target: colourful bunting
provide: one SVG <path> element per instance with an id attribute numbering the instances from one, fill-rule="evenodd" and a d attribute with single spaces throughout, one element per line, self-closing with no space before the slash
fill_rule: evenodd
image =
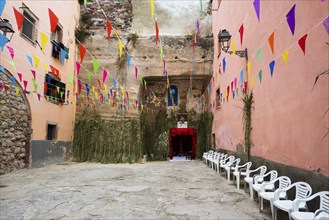
<path id="1" fill-rule="evenodd" d="M 117 89 L 117 83 L 115 79 L 113 79 L 113 89 L 117 90 L 115 89 Z"/>
<path id="2" fill-rule="evenodd" d="M 251 72 L 251 65 L 252 65 L 251 61 L 248 61 L 247 66 L 247 73 L 250 74 Z"/>
<path id="3" fill-rule="evenodd" d="M 18 31 L 20 31 L 22 27 L 24 19 L 24 16 L 17 10 L 13 7 L 14 12 L 17 24 Z"/>
<path id="4" fill-rule="evenodd" d="M 0 48 L 2 52 L 3 50 L 3 49 L 5 45 L 9 40 L 7 37 L 0 33 Z"/>
<path id="5" fill-rule="evenodd" d="M 41 94 L 38 93 L 37 95 L 38 97 L 39 102 L 41 98 Z"/>
<path id="6" fill-rule="evenodd" d="M 112 30 L 112 26 L 108 19 L 106 19 L 107 30 L 108 36 L 108 41 L 110 41 L 111 32 Z"/>
<path id="7" fill-rule="evenodd" d="M 21 90 L 17 87 L 15 87 L 16 96 L 18 96 L 20 91 Z"/>
<path id="8" fill-rule="evenodd" d="M 138 73 L 139 71 L 137 66 L 135 66 L 135 76 L 136 80 L 138 77 Z"/>
<path id="9" fill-rule="evenodd" d="M 48 71 L 47 64 L 43 63 L 42 62 L 42 66 L 43 68 L 45 73 L 49 72 Z"/>
<path id="10" fill-rule="evenodd" d="M 152 19 L 154 16 L 154 0 L 150 0 L 151 14 Z"/>
<path id="11" fill-rule="evenodd" d="M 239 29 L 240 37 L 240 41 L 242 47 L 243 39 L 244 29 L 243 22 Z"/>
<path id="12" fill-rule="evenodd" d="M 82 63 L 85 55 L 86 50 L 84 46 L 80 43 L 80 63 Z"/>
<path id="13" fill-rule="evenodd" d="M 250 79 L 250 88 L 252 91 L 254 83 L 254 78 L 253 75 Z"/>
<path id="14" fill-rule="evenodd" d="M 98 62 L 99 61 L 94 58 L 93 59 L 93 64 L 94 74 L 96 74 L 100 65 L 100 63 Z"/>
<path id="15" fill-rule="evenodd" d="M 127 54 L 127 64 L 128 70 L 130 67 L 131 58 L 130 55 Z"/>
<path id="16" fill-rule="evenodd" d="M 329 15 L 325 20 L 324 19 L 322 23 L 325 28 L 328 35 L 329 35 Z"/>
<path id="17" fill-rule="evenodd" d="M 35 78 L 32 78 L 32 82 L 34 87 L 34 91 L 37 91 L 37 88 L 38 86 L 36 82 Z"/>
<path id="18" fill-rule="evenodd" d="M 31 70 L 32 74 L 34 79 L 36 79 L 36 71 L 35 70 Z"/>
<path id="19" fill-rule="evenodd" d="M 79 78 L 78 80 L 78 94 L 81 94 L 82 84 L 81 80 Z"/>
<path id="20" fill-rule="evenodd" d="M 58 77 L 60 78 L 60 74 L 58 69 L 57 69 L 51 65 L 49 65 L 52 73 L 53 74 Z"/>
<path id="21" fill-rule="evenodd" d="M 58 18 L 50 8 L 48 8 L 49 17 L 50 21 L 51 32 L 54 33 L 57 26 L 59 20 Z"/>
<path id="22" fill-rule="evenodd" d="M 262 71 L 261 69 L 258 73 L 258 76 L 261 84 L 262 81 Z"/>
<path id="23" fill-rule="evenodd" d="M 158 23 L 159 22 L 155 21 L 156 33 L 156 45 L 158 45 L 159 37 L 159 30 Z"/>
<path id="24" fill-rule="evenodd" d="M 273 76 L 274 69 L 275 65 L 275 60 L 274 60 L 269 64 L 271 77 Z"/>
<path id="25" fill-rule="evenodd" d="M 7 85 L 4 85 L 5 94 L 6 92 L 7 94 L 7 92 L 9 88 Z"/>
<path id="26" fill-rule="evenodd" d="M 9 61 L 9 62 L 14 70 L 16 71 L 17 69 L 16 70 L 16 66 L 15 62 L 11 61 Z"/>
<path id="27" fill-rule="evenodd" d="M 119 51 L 120 59 L 122 57 L 123 45 L 120 39 L 118 39 Z"/>
<path id="28" fill-rule="evenodd" d="M 240 73 L 241 86 L 244 82 L 244 73 L 243 69 Z"/>
<path id="29" fill-rule="evenodd" d="M 12 59 L 14 58 L 14 50 L 11 46 L 10 48 L 8 45 L 6 46 L 9 52 Z"/>
<path id="30" fill-rule="evenodd" d="M 6 4 L 6 0 L 0 0 L 0 16 L 1 16 L 3 11 Z"/>
<path id="31" fill-rule="evenodd" d="M 16 80 L 14 76 L 9 77 L 11 78 L 12 84 L 14 86 L 16 82 Z"/>
<path id="32" fill-rule="evenodd" d="M 33 56 L 33 57 L 35 68 L 38 68 L 40 62 L 40 58 L 38 56 L 34 55 Z"/>
<path id="33" fill-rule="evenodd" d="M 288 58 L 289 50 L 288 49 L 282 53 L 282 58 L 286 66 L 288 66 Z"/>
<path id="34" fill-rule="evenodd" d="M 274 53 L 274 32 L 272 32 L 272 33 L 268 39 L 269 44 L 273 55 Z"/>
<path id="35" fill-rule="evenodd" d="M 61 54 L 61 60 L 63 66 L 65 62 L 65 60 L 67 53 L 64 49 L 60 48 Z"/>
<path id="36" fill-rule="evenodd" d="M 231 46 L 232 49 L 232 54 L 235 55 L 236 54 L 236 50 L 234 40 L 233 42 L 232 40 L 230 48 Z"/>
<path id="37" fill-rule="evenodd" d="M 47 35 L 43 32 L 40 32 L 40 35 L 41 47 L 42 50 L 43 52 L 49 39 Z"/>
<path id="38" fill-rule="evenodd" d="M 260 21 L 260 0 L 254 0 L 253 5 L 257 16 L 259 23 Z"/>
<path id="39" fill-rule="evenodd" d="M 294 5 L 287 14 L 286 17 L 287 22 L 292 33 L 292 35 L 294 35 L 295 29 L 295 10 L 296 4 L 294 4 Z"/>
<path id="40" fill-rule="evenodd" d="M 235 77 L 234 82 L 234 88 L 237 88 L 237 77 Z"/>
<path id="41" fill-rule="evenodd" d="M 103 85 L 105 83 L 108 73 L 104 68 L 103 73 Z"/>
<path id="42" fill-rule="evenodd" d="M 86 72 L 88 80 L 91 81 L 90 76 L 90 71 L 88 70 L 86 70 L 87 74 Z"/>
<path id="43" fill-rule="evenodd" d="M 244 82 L 244 90 L 247 91 L 248 89 L 248 81 Z"/>
<path id="44" fill-rule="evenodd" d="M 257 52 L 257 60 L 259 65 L 260 65 L 262 52 L 262 51 L 261 47 Z"/>
<path id="45" fill-rule="evenodd" d="M 306 44 L 307 35 L 306 33 L 303 37 L 298 40 L 298 43 L 304 54 L 305 56 Z"/>
<path id="46" fill-rule="evenodd" d="M 76 70 L 78 76 L 80 73 L 81 65 L 77 60 L 76 63 Z"/>
<path id="47" fill-rule="evenodd" d="M 225 74 L 226 66 L 226 61 L 224 56 L 222 63 L 223 65 L 223 71 Z"/>
<path id="48" fill-rule="evenodd" d="M 26 55 L 27 58 L 31 65 L 32 67 L 33 65 L 32 57 L 28 55 Z"/>
<path id="49" fill-rule="evenodd" d="M 22 82 L 22 74 L 21 73 L 17 73 L 17 74 L 19 78 L 20 82 Z"/>
<path id="50" fill-rule="evenodd" d="M 24 90 L 26 91 L 27 86 L 28 82 L 29 81 L 23 80 Z"/>
<path id="51" fill-rule="evenodd" d="M 160 62 L 164 61 L 163 60 L 163 47 L 161 42 L 160 44 Z"/>

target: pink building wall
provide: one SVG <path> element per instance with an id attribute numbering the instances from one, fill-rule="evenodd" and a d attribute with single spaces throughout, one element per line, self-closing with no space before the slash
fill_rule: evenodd
<path id="1" fill-rule="evenodd" d="M 227 29 L 231 34 L 237 50 L 247 49 L 251 68 L 249 79 L 254 78 L 253 92 L 255 101 L 252 113 L 252 140 L 251 155 L 311 171 L 315 171 L 327 176 L 329 175 L 329 149 L 328 135 L 322 140 L 329 126 L 329 112 L 324 117 L 329 105 L 329 80 L 327 75 L 322 77 L 312 90 L 315 78 L 318 74 L 328 69 L 329 63 L 329 47 L 324 43 L 329 41 L 327 33 L 322 22 L 328 15 L 329 2 L 325 0 L 323 4 L 320 0 L 308 1 L 260 1 L 260 23 L 257 18 L 252 1 L 221 1 L 218 8 L 218 1 L 213 1 L 213 9 L 214 59 L 213 71 L 217 78 L 211 88 L 210 102 L 215 101 L 216 89 L 220 88 L 222 93 L 237 77 L 238 96 L 229 98 L 229 102 L 221 103 L 221 108 L 213 108 L 214 121 L 213 128 L 217 148 L 236 151 L 236 145 L 243 142 L 244 137 L 243 130 L 241 91 L 240 71 L 244 69 L 244 79 L 247 79 L 246 67 L 247 63 L 246 59 L 235 56 L 222 52 L 218 59 L 218 34 L 220 29 Z M 286 20 L 286 15 L 295 3 L 296 5 L 296 22 L 295 33 L 293 36 Z M 298 44 L 298 40 L 307 33 L 308 34 L 306 42 L 306 53 L 305 56 Z M 274 30 L 274 53 L 273 55 L 267 40 Z M 286 66 L 281 56 L 284 51 L 289 48 L 288 65 Z M 244 24 L 244 34 L 242 47 L 240 43 L 239 27 Z M 270 76 L 269 64 L 272 60 L 276 61 L 273 76 Z M 262 48 L 261 61 L 258 65 L 257 56 L 257 51 Z M 257 74 L 261 69 L 263 74 L 261 84 Z M 222 61 L 225 56 L 226 69 L 224 74 Z M 220 63 L 222 74 L 217 73 Z"/>

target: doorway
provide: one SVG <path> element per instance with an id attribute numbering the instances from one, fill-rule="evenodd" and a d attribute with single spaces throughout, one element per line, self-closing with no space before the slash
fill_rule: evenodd
<path id="1" fill-rule="evenodd" d="M 171 128 L 170 131 L 170 158 L 171 160 L 175 159 L 184 160 L 195 159 L 196 153 L 196 129 L 194 128 Z"/>

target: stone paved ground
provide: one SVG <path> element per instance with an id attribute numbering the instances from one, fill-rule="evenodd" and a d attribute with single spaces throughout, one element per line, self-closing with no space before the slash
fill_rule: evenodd
<path id="1" fill-rule="evenodd" d="M 36 169 L 26 169 L 0 176 L 1 189 L 0 219 L 270 219 L 269 211 L 259 213 L 257 202 L 252 201 L 242 189 L 238 190 L 233 184 L 228 184 L 227 180 L 197 160 L 190 162 L 151 162 L 144 164 L 112 164 L 76 163 L 64 163 Z M 270 209 L 267 204 L 266 209 Z"/>

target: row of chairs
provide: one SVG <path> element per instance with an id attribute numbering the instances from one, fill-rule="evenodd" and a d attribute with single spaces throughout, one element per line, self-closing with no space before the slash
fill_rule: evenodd
<path id="1" fill-rule="evenodd" d="M 257 192 L 258 196 L 259 206 L 260 211 L 263 210 L 263 201 L 265 200 L 269 201 L 273 220 L 277 220 L 277 208 L 288 213 L 289 219 L 300 220 L 310 220 L 314 219 L 319 220 L 329 220 L 329 191 L 322 191 L 312 195 L 312 188 L 307 182 L 299 182 L 291 183 L 290 177 L 284 176 L 278 176 L 278 172 L 274 170 L 267 172 L 267 166 L 261 166 L 255 169 L 251 170 L 252 163 L 248 162 L 242 165 L 240 164 L 241 160 L 240 158 L 235 158 L 235 156 L 210 150 L 210 151 L 204 153 L 202 159 L 205 164 L 213 169 L 218 173 L 224 172 L 229 182 L 231 179 L 231 174 L 233 179 L 233 185 L 236 182 L 238 190 L 240 187 L 240 178 L 244 177 L 244 188 L 246 192 L 248 184 L 251 199 L 254 200 L 254 192 Z M 320 196 L 320 204 L 318 209 L 314 212 L 309 211 L 306 203 Z M 292 189 L 295 189 L 295 197 L 293 200 L 289 200 L 286 192 Z"/>

